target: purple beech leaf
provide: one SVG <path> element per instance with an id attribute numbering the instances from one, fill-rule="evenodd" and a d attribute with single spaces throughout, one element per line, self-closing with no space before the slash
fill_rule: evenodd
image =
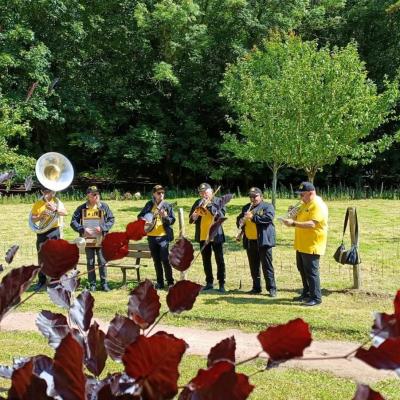
<path id="1" fill-rule="evenodd" d="M 229 193 L 222 196 L 221 195 L 219 207 L 221 210 L 225 205 L 231 201 L 235 194 Z"/>
<path id="2" fill-rule="evenodd" d="M 5 258 L 5 260 L 9 265 L 12 262 L 15 255 L 19 248 L 19 245 L 13 245 L 7 250 Z"/>
<path id="3" fill-rule="evenodd" d="M 187 280 L 183 280 L 178 282 L 169 289 L 166 299 L 169 310 L 173 313 L 180 313 L 184 311 L 187 311 L 192 309 L 195 301 L 203 286 Z"/>
<path id="4" fill-rule="evenodd" d="M 0 184 L 1 184 L 6 181 L 11 179 L 16 175 L 15 171 L 7 171 L 9 172 L 1 173 L 0 176 Z"/>
<path id="5" fill-rule="evenodd" d="M 209 233 L 207 241 L 208 242 L 214 241 L 213 240 L 217 234 L 219 227 L 228 219 L 225 217 L 219 217 L 219 218 L 215 220 L 212 224 L 209 229 Z"/>
<path id="6" fill-rule="evenodd" d="M 367 385 L 362 384 L 358 384 L 356 392 L 354 398 L 353 396 L 353 400 L 384 400 L 384 399 L 380 394 L 380 393 L 373 390 Z"/>
<path id="7" fill-rule="evenodd" d="M 71 334 L 68 334 L 62 341 L 59 347 L 57 348 L 54 359 L 54 377 L 55 389 L 56 391 L 62 399 L 75 400 L 86 400 L 86 379 L 83 372 L 83 349 L 79 343 L 73 338 Z"/>
<path id="8" fill-rule="evenodd" d="M 93 317 L 93 312 L 94 298 L 88 290 L 84 290 L 76 299 L 74 303 L 71 307 L 69 313 L 71 318 L 73 322 L 79 326 L 85 333 L 89 329 L 92 317 Z"/>
<path id="9" fill-rule="evenodd" d="M 0 286 L 0 322 L 5 314 L 14 306 L 18 304 L 21 300 L 21 296 L 30 285 L 35 276 L 39 269 L 38 266 L 31 265 L 13 269 L 3 277 Z"/>
<path id="10" fill-rule="evenodd" d="M 157 332 L 155 335 L 148 337 L 140 335 L 137 340 L 128 346 L 123 357 L 123 361 L 125 368 L 125 372 L 143 386 L 143 399 L 171 399 L 177 394 L 178 388 L 177 383 L 179 376 L 178 366 L 187 347 L 185 341 L 163 332 Z"/>
<path id="11" fill-rule="evenodd" d="M 58 287 L 53 288 L 47 287 L 47 292 L 49 296 L 53 303 L 60 307 L 68 309 L 70 307 L 71 303 L 71 292 L 70 292 L 65 289 L 60 285 L 56 286 Z"/>
<path id="12" fill-rule="evenodd" d="M 368 350 L 363 348 L 358 349 L 355 355 L 355 357 L 363 361 L 374 368 L 378 369 L 397 370 L 400 368 L 400 337 L 396 338 L 391 338 L 387 339 L 381 344 L 377 347 L 371 346 Z"/>
<path id="13" fill-rule="evenodd" d="M 142 391 L 142 387 L 136 383 L 134 379 L 125 374 L 118 373 L 114 373 L 98 383 L 94 389 L 92 393 L 97 400 L 109 400 L 113 399 L 126 400 L 138 400 L 142 399 L 141 395 Z"/>
<path id="14" fill-rule="evenodd" d="M 57 349 L 61 342 L 67 334 L 71 332 L 71 329 L 68 324 L 67 320 L 65 316 L 61 314 L 55 314 L 50 311 L 44 310 L 38 314 L 36 320 L 36 324 L 39 330 L 48 340 L 49 344 L 53 349 Z"/>
<path id="15" fill-rule="evenodd" d="M 187 239 L 181 236 L 175 243 L 172 247 L 169 253 L 169 261 L 172 267 L 179 271 L 183 271 L 187 270 L 190 266 L 194 258 L 194 251 L 192 243 Z"/>
<path id="16" fill-rule="evenodd" d="M 60 285 L 66 290 L 70 292 L 73 292 L 79 287 L 80 283 L 80 278 L 76 276 L 79 274 L 79 271 L 75 269 L 69 273 L 62 276 L 61 275 L 60 281 Z"/>
<path id="17" fill-rule="evenodd" d="M 1 365 L 0 366 L 0 377 L 3 378 L 7 379 L 11 379 L 12 374 L 14 370 L 14 368 L 9 366 Z"/>
<path id="18" fill-rule="evenodd" d="M 128 317 L 143 329 L 147 329 L 156 319 L 159 315 L 161 304 L 159 300 L 159 297 L 150 280 L 146 279 L 145 281 L 140 283 L 135 289 L 133 289 L 129 297 L 128 308 Z"/>
<path id="19" fill-rule="evenodd" d="M 53 399 L 46 394 L 47 388 L 46 381 L 40 378 L 34 374 L 34 359 L 29 359 L 23 366 L 19 368 L 14 370 L 11 378 L 12 384 L 8 394 L 10 399 L 27 400 L 35 399 L 42 400 L 49 400 Z"/>
<path id="20" fill-rule="evenodd" d="M 240 400 L 246 400 L 254 388 L 254 385 L 251 385 L 247 376 L 240 373 L 236 373 L 234 364 L 228 361 L 220 361 L 215 363 L 208 369 L 200 369 L 196 377 L 192 379 L 190 383 L 186 387 L 179 396 L 179 400 L 185 400 L 210 399 L 215 400 L 219 399 Z"/>
<path id="21" fill-rule="evenodd" d="M 131 319 L 120 315 L 116 315 L 112 321 L 110 322 L 104 343 L 108 354 L 113 360 L 117 361 L 121 361 L 124 353 L 127 346 L 132 343 L 136 340 L 140 333 L 140 329 L 138 325 L 134 323 Z"/>
<path id="22" fill-rule="evenodd" d="M 99 329 L 99 325 L 95 321 L 90 327 L 88 332 L 86 344 L 85 348 L 86 352 L 85 357 L 85 364 L 87 368 L 93 375 L 98 376 L 100 375 L 104 368 L 107 357 L 107 353 L 104 344 L 105 335 L 103 331 Z"/>
<path id="23" fill-rule="evenodd" d="M 32 188 L 33 184 L 33 180 L 32 176 L 27 176 L 24 181 L 24 187 L 25 191 L 30 191 Z"/>
<path id="24" fill-rule="evenodd" d="M 48 240 L 44 242 L 40 249 L 38 254 L 40 262 L 41 270 L 44 274 L 52 278 L 58 279 L 68 271 L 76 267 L 79 260 L 79 252 L 78 247 L 74 244 L 70 244 L 68 241 L 61 239 L 55 240 Z"/>
<path id="25" fill-rule="evenodd" d="M 207 367 L 210 367 L 217 362 L 222 360 L 227 361 L 225 360 L 231 361 L 234 365 L 235 361 L 236 342 L 234 336 L 232 336 L 221 341 L 213 347 L 210 350 L 207 361 Z"/>

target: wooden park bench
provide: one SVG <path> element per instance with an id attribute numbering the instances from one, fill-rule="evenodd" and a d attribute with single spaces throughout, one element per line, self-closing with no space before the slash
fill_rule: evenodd
<path id="1" fill-rule="evenodd" d="M 129 243 L 129 250 L 128 254 L 124 259 L 107 262 L 107 268 L 120 268 L 122 273 L 122 284 L 126 286 L 127 276 L 127 270 L 136 270 L 137 280 L 139 282 L 141 282 L 140 269 L 143 266 L 147 266 L 147 264 L 143 264 L 142 259 L 150 259 L 151 255 L 150 250 L 147 243 Z M 80 247 L 80 252 L 81 256 L 78 265 L 86 266 L 85 249 Z"/>

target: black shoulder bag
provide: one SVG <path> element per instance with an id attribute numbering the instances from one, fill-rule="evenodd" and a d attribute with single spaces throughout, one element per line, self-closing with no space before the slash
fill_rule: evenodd
<path id="1" fill-rule="evenodd" d="M 349 218 L 350 208 L 347 208 L 344 223 L 342 239 L 340 246 L 338 247 L 333 256 L 336 262 L 343 264 L 354 265 L 353 266 L 361 263 L 361 261 L 358 250 L 358 221 L 356 209 L 354 209 L 354 217 L 355 231 L 354 229 L 355 234 L 354 241 L 352 237 L 352 241 L 351 246 L 349 250 L 346 250 L 344 244 L 344 237 L 348 222 Z"/>

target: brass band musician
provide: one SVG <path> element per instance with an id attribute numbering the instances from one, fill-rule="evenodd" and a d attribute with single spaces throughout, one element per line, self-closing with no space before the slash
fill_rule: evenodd
<path id="1" fill-rule="evenodd" d="M 113 214 L 108 205 L 104 202 L 100 201 L 100 193 L 97 186 L 89 186 L 86 192 L 87 196 L 87 201 L 78 207 L 73 214 L 70 226 L 75 231 L 79 233 L 81 237 L 86 237 L 86 243 L 85 251 L 87 259 L 87 265 L 89 288 L 92 292 L 96 290 L 95 256 L 96 254 L 99 268 L 101 288 L 104 291 L 110 291 L 107 280 L 107 276 L 106 261 L 103 256 L 101 246 L 102 238 L 109 232 L 113 225 L 115 220 Z"/>
<path id="2" fill-rule="evenodd" d="M 157 284 L 154 286 L 158 289 L 164 289 L 164 274 L 168 287 L 174 284 L 172 269 L 168 259 L 169 251 L 169 244 L 173 239 L 173 233 L 172 226 L 175 221 L 175 216 L 173 210 L 172 205 L 165 201 L 165 188 L 161 185 L 155 185 L 152 189 L 152 200 L 148 201 L 137 217 L 146 219 L 145 232 L 148 226 L 147 238 L 156 273 Z"/>
<path id="3" fill-rule="evenodd" d="M 272 256 L 272 249 L 275 245 L 275 227 L 273 222 L 274 216 L 274 208 L 272 204 L 263 201 L 263 193 L 258 187 L 252 187 L 249 191 L 250 202 L 243 207 L 241 212 L 237 217 L 237 226 L 243 228 L 243 245 L 246 250 L 248 258 L 252 280 L 252 289 L 247 293 L 252 294 L 257 294 L 261 293 L 261 287 L 260 266 L 261 265 L 267 289 L 270 297 L 276 297 L 276 286 Z"/>
<path id="4" fill-rule="evenodd" d="M 207 238 L 208 240 L 209 230 L 216 216 L 223 217 L 225 214 L 225 207 L 219 207 L 220 198 L 216 197 L 211 187 L 208 183 L 202 183 L 198 188 L 200 199 L 196 200 L 191 209 L 189 216 L 189 223 L 195 223 L 195 241 L 200 242 L 200 247 L 204 249 L 201 253 L 206 280 L 206 284 L 202 290 L 210 290 L 214 288 L 213 284 L 214 280 L 212 269 L 211 256 L 213 250 L 217 266 L 217 279 L 219 283 L 219 292 L 225 293 L 225 264 L 223 252 L 223 245 L 225 238 L 221 224 L 219 227 L 217 233 L 212 241 L 205 245 Z"/>
<path id="5" fill-rule="evenodd" d="M 67 212 L 63 203 L 59 199 L 55 197 L 56 192 L 44 187 L 40 190 L 42 195 L 39 200 L 33 204 L 30 217 L 33 223 L 38 224 L 49 219 L 50 223 L 46 227 L 44 232 L 37 233 L 36 248 L 39 252 L 40 247 L 46 240 L 53 239 L 60 239 L 61 235 L 62 222 L 62 217 L 67 215 Z M 35 287 L 36 291 L 46 284 L 46 274 L 39 272 L 38 277 L 38 281 Z"/>

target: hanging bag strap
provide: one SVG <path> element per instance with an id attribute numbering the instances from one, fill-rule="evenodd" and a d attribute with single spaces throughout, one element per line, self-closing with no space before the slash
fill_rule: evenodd
<path id="1" fill-rule="evenodd" d="M 344 243 L 344 239 L 345 231 L 346 231 L 349 218 L 349 208 L 347 208 L 345 216 L 343 229 L 342 238 L 342 244 Z"/>

